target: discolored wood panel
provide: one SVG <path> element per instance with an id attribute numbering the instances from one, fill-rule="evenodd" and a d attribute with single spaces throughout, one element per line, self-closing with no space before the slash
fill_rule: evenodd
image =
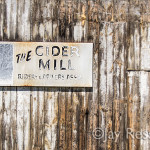
<path id="1" fill-rule="evenodd" d="M 74 88 L 24 87 L 0 87 L 0 149 L 25 150 L 45 150 L 43 149 L 52 150 L 58 149 L 71 150 L 128 150 L 133 150 L 138 149 L 145 150 L 149 150 L 149 138 L 145 138 L 139 139 L 131 137 L 127 138 L 127 129 L 130 128 L 135 132 L 142 131 L 150 132 L 149 127 L 149 66 L 149 22 L 150 0 L 96 0 L 71 0 L 28 0 L 24 1 L 18 0 L 0 0 L 0 41 L 7 41 L 62 42 L 90 42 L 94 43 L 93 56 L 93 88 Z M 105 130 L 105 137 L 101 138 L 99 134 L 101 130 Z M 120 133 L 117 138 L 112 138 L 112 133 Z"/>
<path id="2" fill-rule="evenodd" d="M 136 72 L 129 72 L 128 75 L 128 115 L 128 127 L 131 128 L 133 133 L 136 133 L 136 131 L 145 132 L 149 132 L 149 103 L 148 105 L 149 97 L 149 73 L 147 72 L 142 71 L 140 72 L 134 71 Z M 129 136 L 129 140 L 128 147 L 130 149 L 138 149 L 140 146 L 140 149 L 149 149 L 149 142 L 150 142 L 148 138 L 145 138 L 142 133 L 142 138 L 133 139 L 132 136 Z"/>

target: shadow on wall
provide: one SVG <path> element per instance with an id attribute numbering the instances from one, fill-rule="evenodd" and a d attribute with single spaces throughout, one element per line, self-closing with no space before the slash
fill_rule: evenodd
<path id="1" fill-rule="evenodd" d="M 85 87 L 87 88 L 82 87 L 84 88 L 79 87 L 81 88 L 67 87 L 34 87 L 28 86 L 30 87 L 0 87 L 0 91 L 41 91 L 45 92 L 43 91 L 56 92 L 54 91 L 59 92 L 93 92 L 93 88 L 91 87 L 89 88 Z"/>

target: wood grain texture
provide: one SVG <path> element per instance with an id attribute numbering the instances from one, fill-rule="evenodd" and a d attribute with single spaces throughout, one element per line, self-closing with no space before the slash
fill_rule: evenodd
<path id="1" fill-rule="evenodd" d="M 0 41 L 32 41 L 73 42 L 90 42 L 94 43 L 93 60 L 93 88 L 71 88 L 19 87 L 0 87 L 0 150 L 81 150 L 150 150 L 150 138 L 145 138 L 138 139 L 131 136 L 127 137 L 127 131 L 129 127 L 135 133 L 141 131 L 150 132 L 150 126 L 149 117 L 150 109 L 149 105 L 150 79 L 150 12 L 150 0 L 144 0 L 71 0 L 4 0 L 0 0 Z M 98 137 L 100 129 L 106 132 L 102 138 Z M 113 138 L 111 133 L 121 133 L 118 137 Z M 94 131 L 97 131 L 95 136 Z"/>

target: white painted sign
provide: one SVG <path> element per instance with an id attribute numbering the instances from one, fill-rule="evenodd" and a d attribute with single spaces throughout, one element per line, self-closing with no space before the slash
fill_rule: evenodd
<path id="1" fill-rule="evenodd" d="M 40 42 L 1 42 L 0 45 L 0 85 L 3 86 L 40 86 L 63 87 L 92 87 L 92 69 L 93 47 L 93 43 L 62 43 Z"/>

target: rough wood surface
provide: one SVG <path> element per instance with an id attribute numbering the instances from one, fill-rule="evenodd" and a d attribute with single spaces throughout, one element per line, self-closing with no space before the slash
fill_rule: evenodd
<path id="1" fill-rule="evenodd" d="M 149 104 L 150 88 L 150 11 L 150 0 L 54 0 L 0 0 L 0 41 L 41 41 L 64 42 L 94 42 L 93 69 L 93 88 L 61 88 L 27 87 L 0 87 L 0 150 L 63 150 L 143 150 L 150 150 L 150 136 L 139 139 L 131 136 L 127 137 L 127 129 L 130 128 L 135 133 L 141 131 L 146 132 L 150 132 L 150 108 Z M 106 132 L 103 137 L 99 139 L 100 129 Z M 118 137 L 113 138 L 111 133 L 121 133 Z M 97 131 L 95 136 L 93 131 Z"/>

